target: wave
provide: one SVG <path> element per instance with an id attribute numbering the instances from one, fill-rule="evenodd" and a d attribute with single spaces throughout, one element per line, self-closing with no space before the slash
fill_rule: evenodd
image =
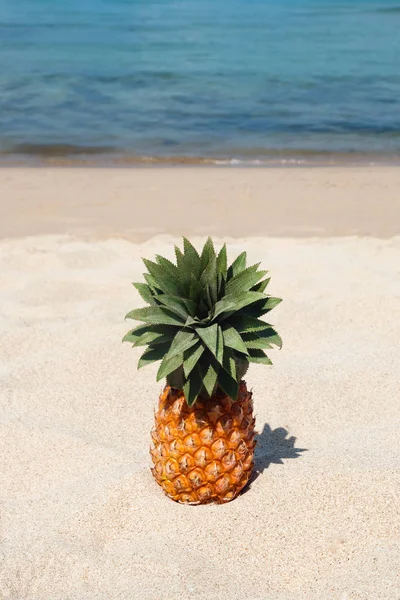
<path id="1" fill-rule="evenodd" d="M 64 157 L 80 155 L 87 155 L 85 156 L 111 154 L 116 152 L 116 148 L 109 146 L 89 146 L 59 143 L 61 144 L 29 143 L 20 143 L 0 150 L 0 155 L 4 156 L 17 155 L 25 155 L 41 157 Z"/>
<path id="2" fill-rule="evenodd" d="M 62 166 L 130 166 L 197 166 L 205 165 L 228 166 L 288 166 L 327 165 L 347 165 L 400 164 L 400 153 L 393 153 L 326 151 L 303 149 L 254 149 L 248 148 L 235 150 L 225 155 L 203 156 L 194 154 L 188 155 L 143 155 L 109 146 L 88 146 L 68 144 L 21 143 L 0 151 L 0 164 L 26 164 Z"/>
<path id="3" fill-rule="evenodd" d="M 400 14 L 400 6 L 395 6 L 397 7 L 385 7 L 377 8 L 374 12 L 378 13 L 389 14 Z"/>

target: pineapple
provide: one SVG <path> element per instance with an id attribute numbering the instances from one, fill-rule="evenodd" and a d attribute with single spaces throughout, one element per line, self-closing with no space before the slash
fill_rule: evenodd
<path id="1" fill-rule="evenodd" d="M 249 480 L 253 469 L 255 438 L 252 395 L 243 379 L 250 363 L 272 364 L 264 351 L 283 344 L 280 337 L 271 325 L 260 319 L 281 301 L 264 293 L 270 279 L 264 279 L 267 272 L 259 269 L 259 264 L 246 267 L 246 252 L 241 253 L 229 267 L 225 244 L 217 254 L 209 237 L 200 254 L 190 242 L 183 238 L 183 251 L 175 247 L 176 264 L 157 254 L 155 262 L 144 259 L 147 271 L 144 275 L 145 282 L 133 284 L 148 306 L 133 310 L 125 316 L 143 323 L 127 333 L 122 340 L 137 346 L 147 346 L 138 363 L 138 368 L 161 360 L 156 381 L 167 380 L 159 401 L 152 437 L 151 455 L 153 464 L 152 473 L 165 494 L 177 502 L 190 504 L 225 503 L 236 497 Z"/>

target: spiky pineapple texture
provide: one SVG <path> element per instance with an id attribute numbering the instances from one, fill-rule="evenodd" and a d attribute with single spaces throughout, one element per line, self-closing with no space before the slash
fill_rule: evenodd
<path id="1" fill-rule="evenodd" d="M 250 363 L 272 364 L 264 350 L 282 346 L 281 338 L 272 326 L 259 318 L 270 311 L 282 300 L 264 293 L 270 278 L 264 278 L 267 272 L 259 269 L 260 263 L 246 267 L 246 252 L 241 253 L 232 264 L 228 267 L 226 245 L 216 254 L 211 237 L 207 240 L 200 254 L 187 239 L 183 237 L 183 252 L 175 245 L 176 264 L 156 254 L 156 263 L 143 258 L 147 271 L 144 275 L 146 282 L 133 284 L 148 306 L 130 311 L 125 317 L 144 323 L 126 333 L 122 341 L 130 342 L 135 346 L 148 346 L 138 362 L 138 369 L 161 359 L 156 381 L 166 378 L 171 387 L 183 390 L 188 403 L 191 407 L 199 397 L 211 397 L 218 386 L 233 399 L 237 399 L 239 384 Z"/>

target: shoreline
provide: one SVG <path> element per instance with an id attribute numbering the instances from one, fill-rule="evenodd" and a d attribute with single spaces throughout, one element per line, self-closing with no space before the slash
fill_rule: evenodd
<path id="1" fill-rule="evenodd" d="M 0 238 L 48 234 L 68 234 L 93 237 L 122 237 L 139 243 L 159 235 L 173 235 L 212 236 L 233 238 L 290 237 L 369 236 L 387 238 L 400 234 L 400 208 L 398 197 L 400 186 L 400 169 L 392 166 L 354 167 L 304 167 L 266 168 L 189 166 L 143 166 L 135 168 L 47 167 L 13 167 L 0 169 Z"/>
<path id="2" fill-rule="evenodd" d="M 70 158 L 52 158 L 40 160 L 33 159 L 27 161 L 23 159 L 19 160 L 5 161 L 0 159 L 0 171 L 7 169 L 38 169 L 57 168 L 66 169 L 73 168 L 80 169 L 84 168 L 97 169 L 147 169 L 190 168 L 201 169 L 205 168 L 216 169 L 292 169 L 331 169 L 340 168 L 344 169 L 353 168 L 384 168 L 389 167 L 400 168 L 400 159 L 384 160 L 364 160 L 354 161 L 350 160 L 338 161 L 305 161 L 294 159 L 288 159 L 264 161 L 258 159 L 250 161 L 239 159 L 192 159 L 187 157 L 172 159 L 168 158 L 164 160 L 158 159 L 125 159 L 100 161 L 80 158 L 76 159 Z"/>
<path id="3" fill-rule="evenodd" d="M 394 153 L 354 152 L 295 149 L 265 150 L 258 153 L 250 151 L 231 155 L 166 155 L 141 155 L 124 151 L 110 149 L 77 147 L 65 145 L 51 146 L 32 145 L 27 151 L 13 152 L 0 151 L 0 169 L 10 167 L 69 167 L 126 168 L 150 166 L 160 167 L 193 166 L 222 167 L 220 166 L 237 167 L 284 168 L 289 167 L 358 167 L 381 166 L 400 166 L 400 153 Z"/>

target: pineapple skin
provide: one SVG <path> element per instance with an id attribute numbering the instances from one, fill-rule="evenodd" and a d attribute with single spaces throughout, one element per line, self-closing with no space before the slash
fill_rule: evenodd
<path id="1" fill-rule="evenodd" d="M 246 382 L 242 381 L 239 387 L 238 399 L 234 401 L 220 390 L 207 400 L 199 399 L 192 408 L 188 406 L 183 391 L 166 386 L 160 396 L 158 409 L 155 414 L 155 426 L 151 433 L 152 441 L 150 452 L 154 466 L 151 470 L 157 482 L 168 497 L 180 503 L 191 504 L 224 503 L 231 501 L 237 496 L 249 480 L 253 471 L 255 439 L 252 393 L 247 390 Z"/>

